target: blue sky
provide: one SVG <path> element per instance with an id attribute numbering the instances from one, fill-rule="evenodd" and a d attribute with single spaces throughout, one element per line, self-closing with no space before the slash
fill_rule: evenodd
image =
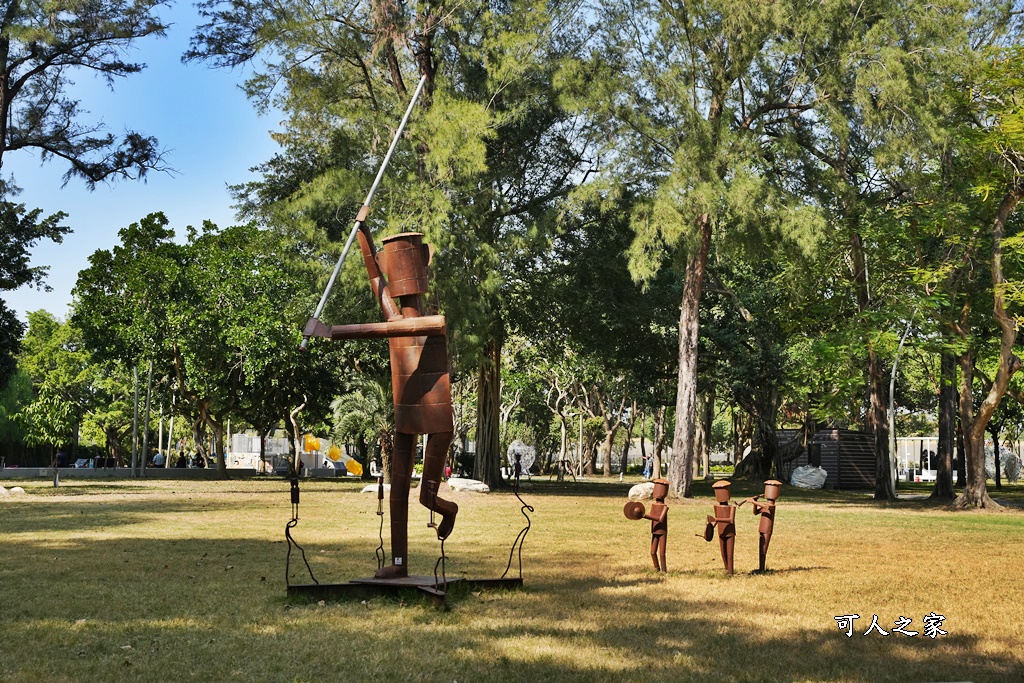
<path id="1" fill-rule="evenodd" d="M 112 92 L 103 81 L 83 72 L 73 75 L 87 122 L 102 121 L 115 135 L 129 128 L 157 137 L 168 153 L 168 164 L 178 172 L 173 175 L 151 173 L 145 182 L 120 181 L 111 186 L 101 185 L 90 192 L 80 180 L 73 179 L 62 190 L 61 185 L 66 166 L 58 159 L 41 166 L 39 157 L 25 151 L 5 155 L 2 172 L 24 190 L 15 200 L 48 213 L 63 211 L 70 215 L 64 222 L 74 231 L 60 244 L 44 243 L 33 249 L 32 265 L 49 265 L 49 293 L 26 288 L 0 294 L 23 321 L 28 311 L 43 309 L 65 318 L 78 272 L 88 265 L 87 259 L 96 249 L 109 249 L 118 243 L 118 230 L 154 211 L 164 211 L 180 236 L 186 227 L 209 219 L 220 225 L 230 225 L 235 219 L 227 186 L 254 178 L 248 169 L 270 158 L 278 150 L 269 133 L 278 126 L 279 113 L 259 117 L 238 86 L 252 71 L 213 70 L 201 64 L 182 65 L 180 58 L 199 19 L 191 3 L 179 1 L 159 14 L 171 25 L 166 38 L 142 41 L 129 59 L 147 64 L 144 72 L 116 82 Z"/>

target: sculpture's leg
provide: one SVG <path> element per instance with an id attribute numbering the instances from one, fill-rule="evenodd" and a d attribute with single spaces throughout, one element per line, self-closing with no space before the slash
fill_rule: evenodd
<path id="1" fill-rule="evenodd" d="M 660 567 L 661 572 L 667 572 L 666 557 L 667 534 L 659 535 L 659 545 Z"/>
<path id="2" fill-rule="evenodd" d="M 420 502 L 427 508 L 440 514 L 442 519 L 437 529 L 437 535 L 439 539 L 446 539 L 452 532 L 458 510 L 457 504 L 443 499 L 437 496 L 437 488 L 441 481 L 444 467 L 453 435 L 451 432 L 429 434 L 425 448 L 422 481 L 420 488 Z M 430 482 L 436 482 L 431 487 Z"/>
<path id="3" fill-rule="evenodd" d="M 765 571 L 766 565 L 766 557 L 771 538 L 771 532 L 763 533 L 760 533 L 759 552 L 759 568 L 761 572 Z"/>
<path id="4" fill-rule="evenodd" d="M 659 545 L 659 537 L 653 534 L 651 544 L 650 553 L 655 571 L 663 571 L 659 563 L 658 549 Z"/>
<path id="5" fill-rule="evenodd" d="M 408 576 L 408 502 L 415 447 L 417 436 L 396 432 L 394 442 L 391 467 L 391 487 L 389 500 L 392 556 L 392 565 L 376 571 L 375 578 L 399 578 Z"/>
<path id="6" fill-rule="evenodd" d="M 731 575 L 734 573 L 733 565 L 734 553 L 735 533 L 734 526 L 730 524 L 726 528 L 724 533 L 720 533 L 720 545 L 722 557 L 726 572 Z"/>

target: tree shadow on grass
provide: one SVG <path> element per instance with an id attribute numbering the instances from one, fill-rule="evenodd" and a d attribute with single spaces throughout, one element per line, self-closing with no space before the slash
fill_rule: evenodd
<path id="1" fill-rule="evenodd" d="M 119 500 L 115 502 L 102 502 L 87 500 L 56 500 L 26 505 L 5 505 L 4 514 L 0 519 L 0 533 L 79 532 L 142 523 L 159 519 L 167 514 L 213 511 L 218 509 L 229 510 L 233 507 L 229 502 L 205 500 L 198 497 L 184 498 L 177 500 L 162 499 L 157 503 L 151 500 Z"/>

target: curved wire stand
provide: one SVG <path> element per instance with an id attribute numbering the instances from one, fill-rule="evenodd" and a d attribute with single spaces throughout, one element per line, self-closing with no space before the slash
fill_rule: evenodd
<path id="1" fill-rule="evenodd" d="M 519 578 L 522 579 L 522 548 L 526 537 L 531 527 L 531 520 L 527 512 L 534 513 L 534 508 L 523 501 L 519 493 L 520 474 L 518 461 L 516 467 L 516 473 L 514 491 L 516 497 L 522 505 L 521 512 L 526 520 L 526 525 L 519 533 L 513 543 L 510 551 L 508 563 L 505 571 L 500 578 L 506 578 L 511 568 L 513 558 L 518 551 Z"/>
<path id="2" fill-rule="evenodd" d="M 291 500 L 292 516 L 285 528 L 285 534 L 288 545 L 288 550 L 286 558 L 286 586 L 291 586 L 290 577 L 290 560 L 293 546 L 300 551 L 304 563 L 310 576 L 314 583 L 319 585 L 319 581 L 315 577 L 308 562 L 304 549 L 294 540 L 291 534 L 291 530 L 297 526 L 299 519 L 299 489 L 297 477 L 293 476 L 290 478 L 291 488 Z"/>
<path id="3" fill-rule="evenodd" d="M 434 586 L 435 590 L 442 591 L 447 588 L 447 581 L 445 571 L 446 559 L 445 548 L 444 550 L 445 539 L 440 539 L 440 555 L 434 567 Z M 440 568 L 441 572 L 440 582 L 438 576 L 438 568 Z"/>
<path id="4" fill-rule="evenodd" d="M 384 546 L 383 529 L 384 522 L 383 499 L 383 477 L 378 477 L 378 505 L 377 514 L 380 518 L 379 536 L 380 542 L 379 547 L 375 550 L 375 554 L 377 561 L 377 566 L 378 570 L 383 568 L 386 562 L 387 556 Z"/>

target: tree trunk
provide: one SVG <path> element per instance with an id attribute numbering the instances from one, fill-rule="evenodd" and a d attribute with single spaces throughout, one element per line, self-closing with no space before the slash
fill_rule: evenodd
<path id="1" fill-rule="evenodd" d="M 1001 489 L 1000 464 L 1000 452 L 999 437 L 1000 431 L 999 424 L 994 421 L 990 421 L 988 428 L 993 440 L 995 475 L 995 486 L 997 490 Z"/>
<path id="2" fill-rule="evenodd" d="M 974 362 L 972 352 L 969 350 L 960 355 L 960 422 L 963 434 L 964 455 L 966 479 L 964 490 L 955 500 L 954 505 L 960 508 L 996 508 L 1000 507 L 988 496 L 984 466 L 984 425 L 981 418 L 973 414 L 973 401 L 972 382 Z"/>
<path id="3" fill-rule="evenodd" d="M 961 358 L 961 422 L 967 454 L 967 483 L 963 492 L 955 501 L 956 506 L 962 508 L 981 508 L 1002 509 L 987 495 L 984 465 L 984 439 L 985 429 L 1005 394 L 1013 375 L 1022 368 L 1022 362 L 1012 353 L 1017 334 L 1017 322 L 1008 316 L 1005 310 L 1005 295 L 1006 283 L 1002 267 L 1002 241 L 1005 231 L 1006 222 L 1024 193 L 1024 181 L 1017 180 L 1001 201 L 993 225 L 990 267 L 993 290 L 993 316 L 1000 329 L 999 364 L 991 386 L 976 415 L 973 415 L 973 404 L 971 400 L 972 374 L 966 374 L 968 369 L 973 371 L 973 359 L 969 349 Z M 965 406 L 965 396 L 969 405 Z"/>
<path id="4" fill-rule="evenodd" d="M 598 455 L 598 445 L 596 441 L 589 433 L 585 438 L 585 444 L 584 451 L 586 455 L 586 463 L 584 473 L 588 476 L 594 476 L 596 473 L 596 466 Z"/>
<path id="5" fill-rule="evenodd" d="M 700 419 L 696 422 L 695 445 L 695 451 L 698 457 L 695 458 L 693 476 L 696 478 L 702 474 L 706 478 L 708 474 L 708 465 L 710 457 L 710 437 L 714 414 L 714 404 L 715 398 L 713 389 L 698 396 L 698 415 Z"/>
<path id="6" fill-rule="evenodd" d="M 502 344 L 499 339 L 493 339 L 487 344 L 484 357 L 479 366 L 478 383 L 476 450 L 474 465 L 474 478 L 483 482 L 493 489 L 502 487 L 504 483 L 501 477 L 500 466 L 501 457 L 500 448 L 500 367 Z"/>
<path id="7" fill-rule="evenodd" d="M 660 478 L 662 470 L 662 453 L 664 453 L 666 432 L 665 427 L 667 410 L 667 406 L 663 405 L 658 407 L 655 419 L 654 430 L 654 438 L 652 458 L 652 472 L 655 478 Z"/>
<path id="8" fill-rule="evenodd" d="M 217 465 L 218 475 L 224 479 L 228 478 L 227 472 L 226 457 L 224 445 L 225 428 L 222 421 L 217 420 L 213 422 L 212 426 L 214 441 L 214 448 L 217 459 Z"/>
<path id="9" fill-rule="evenodd" d="M 623 476 L 627 473 L 629 454 L 632 436 L 638 411 L 637 400 L 633 400 L 631 406 L 630 415 L 630 419 L 626 428 L 625 444 L 624 444 L 620 461 L 620 474 Z"/>
<path id="10" fill-rule="evenodd" d="M 884 376 L 879 359 L 873 347 L 869 343 L 868 360 L 868 372 L 870 381 L 868 427 L 873 436 L 876 468 L 876 477 L 874 497 L 877 500 L 896 500 L 896 494 L 894 486 L 889 448 L 889 438 Z"/>
<path id="11" fill-rule="evenodd" d="M 147 377 L 147 386 L 145 404 L 143 427 L 143 439 L 140 469 L 140 476 L 144 476 L 149 460 L 149 438 L 150 432 L 152 384 L 153 374 L 153 364 L 150 360 Z"/>
<path id="12" fill-rule="evenodd" d="M 673 457 L 669 470 L 670 489 L 675 496 L 692 497 L 692 465 L 694 457 L 694 447 L 699 321 L 699 307 L 712 233 L 711 220 L 709 214 L 702 214 L 698 219 L 698 240 L 695 252 L 688 255 L 684 279 L 679 326 L 677 391 L 676 400 L 676 419 L 673 437 Z"/>
<path id="13" fill-rule="evenodd" d="M 952 475 L 953 452 L 955 447 L 957 398 L 955 383 L 956 379 L 956 358 L 951 352 L 942 351 L 940 361 L 940 378 L 938 424 L 937 469 L 936 481 L 931 495 L 932 499 L 952 500 L 955 496 Z"/>
<path id="14" fill-rule="evenodd" d="M 568 458 L 567 445 L 568 441 L 567 432 L 566 418 L 559 413 L 560 433 L 560 448 L 557 467 L 558 467 L 557 479 L 559 482 L 563 481 Z"/>
<path id="15" fill-rule="evenodd" d="M 867 351 L 868 394 L 867 398 L 868 408 L 866 420 L 866 428 L 873 436 L 873 447 L 876 469 L 874 498 L 880 500 L 896 500 L 896 494 L 892 479 L 891 459 L 889 451 L 887 410 L 883 372 L 873 341 L 869 337 L 864 340 Z M 852 277 L 858 305 L 858 311 L 862 316 L 869 310 L 871 303 L 870 285 L 868 275 L 867 259 L 861 235 L 854 231 L 850 240 L 853 268 Z"/>
<path id="16" fill-rule="evenodd" d="M 614 438 L 617 432 L 617 427 L 606 431 L 600 447 L 603 472 L 603 477 L 612 477 L 612 455 Z"/>
<path id="17" fill-rule="evenodd" d="M 964 441 L 963 427 L 958 420 L 956 434 L 957 444 L 957 453 L 958 455 L 955 470 L 956 476 L 955 487 L 962 487 L 966 485 L 966 449 Z"/>
<path id="18" fill-rule="evenodd" d="M 647 455 L 646 444 L 646 439 L 645 435 L 646 431 L 646 426 L 645 422 L 646 418 L 646 413 L 645 409 L 641 408 L 640 443 L 641 461 L 641 465 L 646 464 Z"/>

